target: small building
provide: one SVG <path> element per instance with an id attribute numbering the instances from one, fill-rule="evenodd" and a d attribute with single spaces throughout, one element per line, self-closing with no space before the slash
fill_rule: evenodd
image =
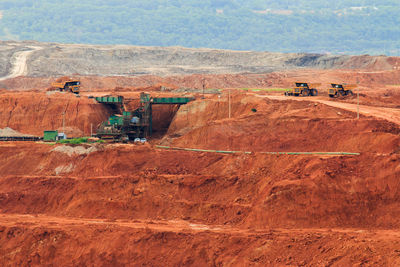
<path id="1" fill-rule="evenodd" d="M 62 140 L 67 139 L 67 137 L 65 133 L 58 133 L 57 138 L 57 140 Z"/>
<path id="2" fill-rule="evenodd" d="M 57 141 L 58 135 L 58 131 L 44 131 L 43 141 Z"/>

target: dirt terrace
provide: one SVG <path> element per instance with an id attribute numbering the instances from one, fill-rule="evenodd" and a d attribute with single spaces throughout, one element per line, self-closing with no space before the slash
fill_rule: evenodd
<path id="1" fill-rule="evenodd" d="M 395 264 L 400 259 L 397 250 L 399 219 L 398 200 L 399 154 L 381 155 L 367 153 L 357 156 L 326 157 L 322 156 L 233 155 L 159 150 L 145 146 L 121 145 L 102 145 L 79 155 L 81 148 L 75 147 L 75 154 L 63 146 L 50 146 L 45 144 L 5 143 L 0 148 L 1 158 L 0 223 L 1 261 L 25 265 L 63 262 L 69 265 L 93 263 L 112 264 L 166 264 L 209 265 L 230 263 L 235 266 L 258 264 L 333 264 L 340 265 L 365 263 L 383 265 Z"/>
<path id="2" fill-rule="evenodd" d="M 330 265 L 334 266 L 359 265 L 399 265 L 400 220 L 398 204 L 400 168 L 400 131 L 396 108 L 392 107 L 391 121 L 386 120 L 375 111 L 382 98 L 373 95 L 369 98 L 374 104 L 367 110 L 362 110 L 359 121 L 349 105 L 350 99 L 337 99 L 326 102 L 328 97 L 293 99 L 264 93 L 238 90 L 231 91 L 232 111 L 229 119 L 227 92 L 213 95 L 197 95 L 197 100 L 185 106 L 162 108 L 155 111 L 155 124 L 159 125 L 159 135 L 146 145 L 120 144 L 102 144 L 73 146 L 18 142 L 5 142 L 0 144 L 0 258 L 1 264 L 30 265 L 50 264 L 75 265 L 190 265 L 194 266 L 215 265 L 243 266 L 252 265 Z M 2 92 L 0 96 L 2 127 L 10 127 L 24 133 L 38 134 L 44 129 L 60 125 L 60 112 L 66 110 L 66 126 L 78 133 L 88 133 L 90 125 L 105 120 L 111 111 L 83 95 L 79 98 L 69 94 L 35 92 L 19 93 Z M 312 155 L 270 155 L 261 153 L 269 151 L 312 151 L 357 152 L 361 155 L 342 156 Z M 157 144 L 193 148 L 250 151 L 251 154 L 232 154 L 158 149 Z M 133 99 L 130 107 L 137 105 L 138 90 L 120 92 Z M 151 91 L 156 95 L 177 95 L 173 92 Z M 390 104 L 395 105 L 396 99 L 385 98 Z"/>
<path id="3" fill-rule="evenodd" d="M 383 69 L 357 69 L 327 70 L 309 69 L 278 71 L 267 73 L 253 74 L 249 73 L 235 74 L 195 74 L 163 76 L 147 75 L 119 76 L 104 77 L 98 76 L 72 75 L 72 77 L 81 79 L 82 85 L 82 90 L 89 92 L 103 91 L 108 92 L 112 91 L 119 92 L 124 92 L 139 91 L 147 87 L 151 91 L 164 89 L 171 90 L 180 88 L 197 89 L 202 89 L 204 84 L 206 89 L 237 88 L 257 88 L 280 87 L 288 88 L 293 86 L 295 81 L 322 83 L 321 89 L 325 92 L 331 83 L 341 83 L 358 84 L 361 91 L 368 91 L 368 96 L 375 96 L 380 95 L 387 98 L 391 94 L 395 93 L 400 84 L 400 69 L 394 69 L 387 70 Z M 57 78 L 45 77 L 26 77 L 22 76 L 0 82 L 0 88 L 4 88 L 8 90 L 31 90 L 43 91 L 50 87 L 51 82 L 55 81 Z M 386 99 L 387 105 L 393 99 Z"/>
<path id="4" fill-rule="evenodd" d="M 245 266 L 268 265 L 272 266 L 293 265 L 301 266 L 316 265 L 347 266 L 352 265 L 381 265 L 395 266 L 399 264 L 399 251 L 393 247 L 399 245 L 399 236 L 398 232 L 388 230 L 366 231 L 322 229 L 295 229 L 291 230 L 279 229 L 259 231 L 247 231 L 226 227 L 211 228 L 203 225 L 190 224 L 180 221 L 138 221 L 133 222 L 73 219 L 39 216 L 1 216 L 0 238 L 9 241 L 2 247 L 8 252 L 2 257 L 20 265 L 48 265 L 50 258 L 55 265 L 85 265 L 89 262 L 95 265 L 104 266 L 110 265 L 115 266 L 130 265 L 175 266 L 180 265 L 199 266 L 216 265 Z"/>

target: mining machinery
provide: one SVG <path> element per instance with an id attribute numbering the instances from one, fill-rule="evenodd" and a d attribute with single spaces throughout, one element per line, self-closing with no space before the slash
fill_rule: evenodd
<path id="1" fill-rule="evenodd" d="M 67 81 L 59 82 L 55 82 L 51 84 L 52 87 L 58 89 L 56 90 L 62 91 L 71 92 L 75 94 L 79 94 L 80 92 L 80 86 L 81 84 L 79 80 L 65 80 Z"/>
<path id="2" fill-rule="evenodd" d="M 318 90 L 315 88 L 321 85 L 320 83 L 312 83 L 296 82 L 294 88 L 290 89 L 287 91 L 285 93 L 286 96 L 317 96 L 318 94 Z"/>
<path id="3" fill-rule="evenodd" d="M 354 89 L 358 86 L 357 85 L 351 84 L 338 84 L 332 83 L 331 86 L 332 87 L 328 89 L 328 93 L 329 97 L 333 98 L 334 97 L 344 96 L 353 95 L 353 93 L 352 89 Z"/>
<path id="4" fill-rule="evenodd" d="M 152 105 L 160 104 L 179 105 L 186 104 L 195 99 L 190 97 L 152 97 L 148 94 L 142 92 L 140 95 L 140 107 L 132 111 L 127 111 L 124 104 L 125 99 L 121 96 L 110 96 L 96 97 L 95 100 L 99 103 L 110 105 L 116 113 L 110 116 L 108 120 L 100 124 L 97 130 L 97 137 L 107 140 L 118 141 L 132 141 L 139 138 L 148 138 L 152 133 Z"/>

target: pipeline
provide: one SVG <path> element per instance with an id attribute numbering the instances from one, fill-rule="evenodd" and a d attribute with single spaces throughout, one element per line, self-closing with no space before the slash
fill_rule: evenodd
<path id="1" fill-rule="evenodd" d="M 197 149 L 189 148 L 184 148 L 176 147 L 164 146 L 156 145 L 156 148 L 172 150 L 181 150 L 185 151 L 204 152 L 217 153 L 230 154 L 250 154 L 257 153 L 261 154 L 280 155 L 330 155 L 339 156 L 343 155 L 352 156 L 357 156 L 361 154 L 359 153 L 347 152 L 259 152 L 239 151 L 235 151 L 213 150 Z"/>
<path id="2" fill-rule="evenodd" d="M 43 139 L 42 137 L 32 136 L 0 136 L 0 141 L 38 141 Z"/>

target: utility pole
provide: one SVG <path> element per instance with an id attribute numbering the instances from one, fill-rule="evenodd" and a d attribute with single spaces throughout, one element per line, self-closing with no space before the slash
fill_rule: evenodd
<path id="1" fill-rule="evenodd" d="M 231 103 L 230 90 L 232 89 L 228 89 L 228 117 L 231 118 Z"/>
<path id="2" fill-rule="evenodd" d="M 357 90 L 357 119 L 359 119 L 359 90 Z"/>
<path id="3" fill-rule="evenodd" d="M 62 130 L 64 134 L 65 132 L 65 111 L 62 113 L 63 117 L 63 121 Z"/>
<path id="4" fill-rule="evenodd" d="M 203 93 L 202 98 L 202 99 L 206 98 L 204 97 L 205 91 L 205 78 L 203 78 L 202 81 L 202 90 L 203 88 L 202 95 Z"/>

